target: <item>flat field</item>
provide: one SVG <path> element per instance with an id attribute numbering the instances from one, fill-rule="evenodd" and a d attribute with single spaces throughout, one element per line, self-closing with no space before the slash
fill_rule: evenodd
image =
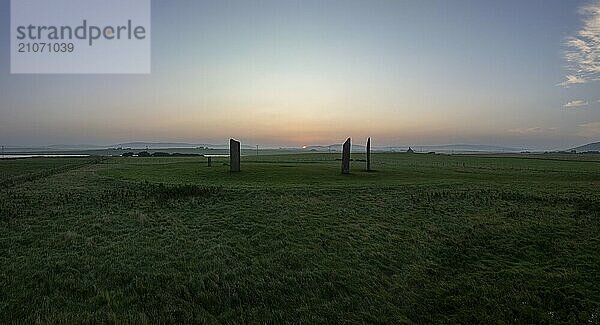
<path id="1" fill-rule="evenodd" d="M 351 175 L 341 175 L 338 154 L 308 154 L 242 157 L 242 173 L 230 174 L 224 160 L 216 160 L 207 168 L 205 158 L 48 158 L 0 161 L 0 323 L 23 322 L 113 322 L 338 323 L 342 322 L 489 323 L 600 322 L 600 157 L 575 155 L 501 156 L 393 154 L 373 154 L 373 172 L 364 172 L 364 155 L 354 154 Z"/>

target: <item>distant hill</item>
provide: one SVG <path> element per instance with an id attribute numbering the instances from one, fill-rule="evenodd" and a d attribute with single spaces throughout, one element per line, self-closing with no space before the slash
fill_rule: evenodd
<path id="1" fill-rule="evenodd" d="M 516 153 L 526 151 L 522 148 L 516 148 L 499 146 L 472 144 L 451 144 L 449 145 L 420 146 L 412 146 L 412 150 L 413 149 L 418 152 L 434 151 L 437 152 L 446 152 L 467 153 L 471 152 L 494 153 Z"/>
<path id="2" fill-rule="evenodd" d="M 395 145 L 389 146 L 373 146 L 372 150 L 382 152 L 406 152 L 410 147 L 416 152 L 428 152 L 451 153 L 453 152 L 458 153 L 516 153 L 524 151 L 524 149 L 497 146 L 481 145 L 457 144 L 452 144 L 450 145 L 432 145 L 428 146 L 410 145 L 399 146 Z M 308 146 L 302 150 L 306 151 L 342 151 L 342 144 L 333 144 L 329 146 Z M 352 143 L 352 151 L 360 152 L 365 150 L 365 145 Z"/>
<path id="3" fill-rule="evenodd" d="M 174 143 L 160 142 L 156 143 L 150 142 L 130 142 L 126 143 L 114 144 L 107 147 L 117 148 L 121 147 L 121 148 L 144 149 L 147 147 L 150 148 L 195 148 L 200 146 L 204 146 L 204 145 L 185 143 Z"/>
<path id="4" fill-rule="evenodd" d="M 202 144 L 180 143 L 175 143 L 159 142 L 155 143 L 151 142 L 131 142 L 129 143 L 114 144 L 109 146 L 111 148 L 120 148 L 143 149 L 147 148 L 152 149 L 173 149 L 196 148 L 226 149 L 228 149 L 230 144 Z M 251 145 L 246 145 L 242 144 L 241 149 L 255 149 L 255 146 Z"/>
<path id="5" fill-rule="evenodd" d="M 328 146 L 320 145 L 315 145 L 307 146 L 306 148 L 302 148 L 303 151 L 317 151 L 321 152 L 336 151 L 342 151 L 343 147 L 343 144 L 332 144 Z M 352 144 L 352 151 L 360 151 L 358 150 L 364 151 L 366 146 L 353 143 Z"/>
<path id="6" fill-rule="evenodd" d="M 572 150 L 574 150 L 579 153 L 580 152 L 596 151 L 600 151 L 600 142 L 595 142 L 571 149 Z"/>
<path id="7" fill-rule="evenodd" d="M 229 143 L 219 144 L 203 144 L 181 143 L 159 142 L 128 142 L 126 143 L 121 143 L 105 145 L 96 145 L 84 144 L 68 145 L 62 144 L 42 146 L 6 146 L 6 151 L 18 152 L 41 151 L 49 152 L 60 151 L 71 151 L 94 150 L 98 150 L 115 149 L 119 148 L 123 149 L 140 150 L 149 149 L 153 150 L 162 149 L 194 149 L 198 148 L 223 149 L 229 149 Z M 242 144 L 242 149 L 250 150 L 257 148 L 253 145 L 246 145 Z"/>
<path id="8" fill-rule="evenodd" d="M 168 142 L 128 142 L 106 145 L 52 145 L 36 147 L 28 147 L 6 146 L 6 152 L 59 152 L 78 151 L 101 150 L 149 150 L 184 149 L 188 152 L 197 152 L 197 150 L 207 148 L 217 150 L 229 150 L 229 143 L 215 144 L 203 144 Z M 438 153 L 518 153 L 526 150 L 519 148 L 515 148 L 496 146 L 466 144 L 432 145 L 425 146 L 419 145 L 399 145 L 377 146 L 376 141 L 371 149 L 375 152 L 406 152 L 410 147 L 417 153 L 437 152 Z M 305 147 L 278 147 L 279 150 L 294 152 L 342 152 L 342 144 L 337 143 L 328 145 L 309 145 Z M 576 148 L 578 152 L 592 151 L 599 150 L 600 142 Z M 352 152 L 365 152 L 365 143 L 353 141 L 352 146 Z M 241 149 L 246 150 L 255 150 L 257 146 L 242 143 Z M 260 146 L 260 150 L 271 149 L 277 149 L 277 147 Z"/>

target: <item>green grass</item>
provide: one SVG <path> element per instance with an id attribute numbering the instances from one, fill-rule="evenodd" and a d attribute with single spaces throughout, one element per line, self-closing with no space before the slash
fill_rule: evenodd
<path id="1" fill-rule="evenodd" d="M 475 323 L 508 322 L 532 323 L 547 322 L 598 323 L 600 319 L 600 162 L 586 156 L 586 161 L 504 157 L 374 154 L 376 172 L 363 172 L 364 162 L 354 161 L 352 175 L 341 176 L 336 154 L 244 156 L 241 173 L 233 174 L 216 160 L 210 169 L 203 158 L 116 158 L 0 186 L 0 322 L 85 322 L 300 322 L 307 323 L 358 322 Z M 0 168 L 13 176 L 37 171 L 28 159 L 19 163 L 0 161 Z M 55 170 L 55 160 L 48 160 L 47 167 Z"/>
<path id="2" fill-rule="evenodd" d="M 102 170 L 99 174 L 132 181 L 147 181 L 177 184 L 195 184 L 221 186 L 236 188 L 265 188 L 316 187 L 321 189 L 331 187 L 374 187 L 408 185 L 441 185 L 482 186 L 491 185 L 512 188 L 516 186 L 545 191 L 550 190 L 564 192 L 570 189 L 576 190 L 596 185 L 600 180 L 600 161 L 561 161 L 551 160 L 493 157 L 395 154 L 374 154 L 373 173 L 364 172 L 365 164 L 362 160 L 364 155 L 355 154 L 351 175 L 341 175 L 340 162 L 336 161 L 337 154 L 303 154 L 302 155 L 250 156 L 243 158 L 243 172 L 231 174 L 225 160 L 217 160 L 211 168 L 207 167 L 204 158 L 136 158 L 112 160 L 112 167 Z M 538 184 L 540 188 L 533 188 L 533 184 Z"/>
<path id="3" fill-rule="evenodd" d="M 25 182 L 55 174 L 57 174 L 65 171 L 101 161 L 101 158 L 95 157 L 82 157 L 80 158 L 41 158 L 19 159 L 4 159 L 0 161 L 0 187 L 5 187 L 13 184 Z"/>

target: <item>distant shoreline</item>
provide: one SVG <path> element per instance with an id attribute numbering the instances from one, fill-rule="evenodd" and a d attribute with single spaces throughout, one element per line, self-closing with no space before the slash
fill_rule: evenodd
<path id="1" fill-rule="evenodd" d="M 14 159 L 37 158 L 78 158 L 89 157 L 92 155 L 72 154 L 0 154 L 0 159 Z"/>

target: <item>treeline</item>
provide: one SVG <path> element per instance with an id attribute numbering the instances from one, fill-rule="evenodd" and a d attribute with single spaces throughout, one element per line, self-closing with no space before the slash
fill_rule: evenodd
<path id="1" fill-rule="evenodd" d="M 136 154 L 133 152 L 126 152 L 121 155 L 123 157 L 135 157 L 133 156 L 142 157 L 191 157 L 202 156 L 199 154 L 191 154 L 175 153 L 161 152 L 157 152 L 151 153 L 147 151 L 141 151 Z"/>

